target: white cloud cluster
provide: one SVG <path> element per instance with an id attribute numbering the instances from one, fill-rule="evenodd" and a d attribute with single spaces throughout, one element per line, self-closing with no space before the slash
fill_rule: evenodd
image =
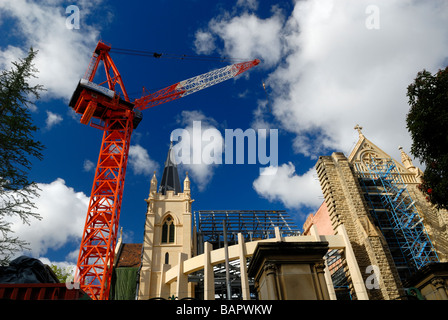
<path id="1" fill-rule="evenodd" d="M 257 58 L 262 60 L 264 65 L 271 66 L 278 62 L 281 57 L 282 47 L 280 34 L 283 26 L 283 18 L 280 10 L 274 10 L 273 16 L 267 19 L 262 19 L 258 17 L 253 13 L 245 12 L 240 16 L 231 17 L 228 13 L 211 20 L 208 26 L 209 30 L 198 30 L 196 34 L 195 47 L 197 53 L 202 53 L 209 54 L 216 48 L 215 43 L 215 38 L 217 37 L 224 41 L 224 48 L 222 53 L 231 58 L 248 60 Z"/>
<path id="2" fill-rule="evenodd" d="M 66 101 L 70 98 L 79 79 L 83 76 L 99 36 L 98 26 L 88 25 L 88 18 L 102 1 L 90 1 L 86 0 L 76 1 L 76 6 L 80 11 L 79 29 L 73 28 L 68 28 L 66 22 L 72 12 L 66 12 L 66 8 L 71 4 L 66 1 L 58 0 L 37 1 L 33 0 L 1 0 L 0 5 L 0 27 L 11 31 L 10 36 L 12 40 L 9 45 L 0 47 L 0 69 L 9 69 L 12 62 L 25 57 L 30 47 L 39 52 L 33 62 L 38 71 L 36 79 L 30 79 L 31 85 L 39 83 L 47 90 L 41 93 L 42 99 L 61 99 Z M 49 249 L 57 250 L 66 244 L 74 241 L 79 242 L 82 234 L 89 199 L 84 193 L 75 191 L 65 184 L 64 180 L 58 179 L 49 184 L 38 184 L 41 194 L 34 201 L 42 220 L 31 221 L 31 225 L 23 225 L 19 219 L 10 218 L 16 236 L 30 243 L 30 254 L 36 258 L 46 254 Z M 46 130 L 52 128 L 63 120 L 62 116 L 51 111 L 46 111 Z M 78 250 L 66 259 L 76 261 Z M 36 111 L 37 107 L 33 105 L 31 111 Z M 108 18 L 103 16 L 103 20 Z"/>
<path id="3" fill-rule="evenodd" d="M 258 1 L 256 0 L 237 0 L 237 4 L 235 4 L 239 7 L 247 8 L 249 9 L 256 10 L 258 7 Z"/>
<path id="4" fill-rule="evenodd" d="M 213 35 L 211 33 L 199 30 L 198 30 L 195 35 L 195 49 L 198 54 L 209 54 L 213 52 L 216 48 L 214 41 Z"/>
<path id="5" fill-rule="evenodd" d="M 63 118 L 60 115 L 47 110 L 46 112 L 47 114 L 46 125 L 46 129 L 49 130 L 54 126 L 61 122 L 62 122 Z"/>
<path id="6" fill-rule="evenodd" d="M 314 157 L 330 149 L 343 149 L 346 142 L 353 139 L 353 127 L 357 122 L 364 126 L 370 138 L 387 150 L 397 150 L 398 144 L 410 145 L 410 138 L 406 130 L 405 118 L 408 108 L 405 90 L 418 71 L 424 68 L 433 70 L 440 66 L 447 56 L 448 42 L 448 30 L 440 27 L 448 23 L 448 3 L 439 1 L 427 2 L 403 1 L 376 1 L 379 19 L 379 29 L 368 29 L 365 21 L 371 17 L 365 13 L 370 1 L 335 1 L 331 0 L 317 1 L 298 1 L 284 29 L 284 45 L 288 48 L 284 63 L 271 74 L 267 82 L 274 92 L 274 114 L 284 127 L 297 135 L 294 145 L 297 152 Z"/>
<path id="7" fill-rule="evenodd" d="M 200 191 L 204 190 L 213 177 L 214 170 L 218 164 L 205 161 L 203 160 L 207 158 L 212 159 L 222 159 L 222 146 L 224 146 L 224 140 L 221 134 L 217 128 L 217 124 L 215 120 L 206 116 L 201 111 L 183 111 L 177 122 L 185 128 L 176 131 L 181 133 L 180 136 L 172 137 L 174 146 L 174 154 L 178 163 L 182 162 L 182 168 L 188 171 Z M 195 121 L 200 124 L 200 128 L 194 125 Z M 207 133 L 214 133 L 208 138 Z M 185 161 L 179 161 L 180 158 L 189 160 Z M 208 153 L 216 151 L 212 156 Z M 186 154 L 179 154 L 183 152 Z"/>
<path id="8" fill-rule="evenodd" d="M 18 57 L 25 57 L 30 46 L 39 51 L 34 61 L 35 67 L 39 70 L 38 79 L 33 80 L 45 87 L 47 91 L 41 94 L 45 97 L 59 98 L 66 100 L 70 99 L 73 89 L 83 75 L 91 57 L 91 53 L 96 44 L 99 33 L 95 28 L 84 23 L 92 8 L 92 4 L 86 1 L 78 2 L 82 19 L 78 29 L 68 29 L 65 22 L 70 16 L 66 12 L 67 3 L 63 1 L 37 1 L 15 0 L 2 0 L 0 4 L 0 9 L 3 13 L 0 17 L 0 24 L 6 23 L 4 17 L 13 17 L 14 29 L 17 34 L 17 38 L 23 41 L 18 45 L 10 45 L 5 48 L 0 48 L 0 68 L 8 68 L 11 61 L 17 61 Z M 93 5 L 98 5 L 98 0 Z"/>
<path id="9" fill-rule="evenodd" d="M 86 172 L 88 172 L 95 168 L 95 164 L 92 161 L 88 159 L 84 160 L 83 166 L 83 170 Z"/>
<path id="10" fill-rule="evenodd" d="M 130 167 L 133 169 L 134 174 L 152 175 L 153 172 L 158 170 L 159 166 L 158 163 L 151 159 L 146 149 L 139 145 L 131 145 L 129 151 L 129 157 L 128 159 Z"/>
<path id="11" fill-rule="evenodd" d="M 263 19 L 248 10 L 235 10 L 231 13 L 227 12 L 211 20 L 207 30 L 200 31 L 224 42 L 223 48 L 224 54 L 234 57 L 245 55 L 258 55 L 271 71 L 265 83 L 269 89 L 272 112 L 279 126 L 295 135 L 293 146 L 295 152 L 314 159 L 333 150 L 348 152 L 357 136 L 352 127 L 358 123 L 363 126 L 365 135 L 394 157 L 399 159 L 398 144 L 410 150 L 411 140 L 406 128 L 405 118 L 409 109 L 405 91 L 418 72 L 424 68 L 433 72 L 448 63 L 448 2 L 443 0 L 425 1 L 403 0 L 398 1 L 380 0 L 373 2 L 366 0 L 303 0 L 293 2 L 294 8 L 290 13 L 280 12 L 277 6 L 273 6 L 271 16 Z M 297 205 L 287 201 L 288 190 L 280 191 L 270 190 L 271 194 L 260 184 L 264 182 L 273 184 L 278 180 L 266 181 L 259 177 L 256 190 L 262 195 L 272 199 L 280 199 L 289 205 Z M 290 176 L 280 169 L 278 178 L 289 184 L 292 178 L 296 185 L 307 186 L 298 183 L 298 179 L 305 180 L 306 176 Z M 267 108 L 261 103 L 255 113 L 255 123 L 262 123 L 269 120 L 261 115 Z M 303 198 L 300 204 L 308 204 Z"/>
<path id="12" fill-rule="evenodd" d="M 316 172 L 314 168 L 312 168 L 302 175 L 298 175 L 293 164 L 290 162 L 276 168 L 270 167 L 266 170 L 273 170 L 272 174 L 261 175 L 253 182 L 253 186 L 257 193 L 270 201 L 281 201 L 287 208 L 300 208 L 301 206 L 305 206 L 313 208 L 317 207 L 322 203 L 322 199 L 317 196 L 321 193 L 321 191 Z"/>
<path id="13" fill-rule="evenodd" d="M 11 228 L 15 236 L 29 243 L 30 253 L 33 257 L 39 257 L 46 254 L 49 249 L 57 250 L 69 242 L 79 242 L 81 238 L 89 201 L 89 197 L 81 192 L 76 192 L 73 188 L 66 186 L 64 179 L 58 179 L 48 184 L 37 184 L 41 190 L 38 197 L 33 199 L 36 208 L 36 212 L 41 216 L 41 220 L 32 219 L 29 225 L 25 224 L 17 217 L 8 217 L 4 219 L 11 223 Z"/>

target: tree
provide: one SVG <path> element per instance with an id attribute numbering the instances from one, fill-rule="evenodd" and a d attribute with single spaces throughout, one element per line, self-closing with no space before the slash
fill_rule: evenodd
<path id="1" fill-rule="evenodd" d="M 4 218 L 15 216 L 20 218 L 23 223 L 29 224 L 32 218 L 40 219 L 39 215 L 33 211 L 35 207 L 32 199 L 38 196 L 38 187 L 36 183 L 29 180 L 28 175 L 32 165 L 31 158 L 36 158 L 40 160 L 44 157 L 41 152 L 45 147 L 38 141 L 34 140 L 33 135 L 38 129 L 32 122 L 29 107 L 40 97 L 39 93 L 45 89 L 40 85 L 30 85 L 29 80 L 35 77 L 36 70 L 33 64 L 33 60 L 38 52 L 30 48 L 27 57 L 16 62 L 12 62 L 12 68 L 2 71 L 0 75 L 0 264 L 7 264 L 13 253 L 26 248 L 27 243 L 12 235 L 11 224 Z"/>
<path id="2" fill-rule="evenodd" d="M 418 73 L 414 82 L 407 87 L 407 96 L 409 100 L 410 110 L 406 117 L 407 128 L 411 135 L 413 142 L 411 149 L 411 153 L 421 161 L 426 166 L 423 176 L 423 182 L 419 188 L 427 195 L 427 199 L 439 208 L 448 208 L 448 93 L 448 67 L 433 74 L 425 70 Z"/>
<path id="3" fill-rule="evenodd" d="M 72 277 L 74 272 L 74 268 L 75 266 L 68 267 L 62 268 L 64 267 L 58 267 L 57 265 L 51 264 L 50 267 L 57 277 L 61 284 L 62 283 L 66 283 L 67 279 Z"/>

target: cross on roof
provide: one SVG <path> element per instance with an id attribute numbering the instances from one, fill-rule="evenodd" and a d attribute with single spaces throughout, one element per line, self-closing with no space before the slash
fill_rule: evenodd
<path id="1" fill-rule="evenodd" d="M 361 130 L 364 128 L 362 127 L 357 124 L 354 128 L 354 129 L 358 131 L 359 135 L 363 135 Z"/>

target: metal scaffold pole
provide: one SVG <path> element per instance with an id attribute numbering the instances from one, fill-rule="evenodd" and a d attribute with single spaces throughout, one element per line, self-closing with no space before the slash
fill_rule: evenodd
<path id="1" fill-rule="evenodd" d="M 415 271 L 432 262 L 438 261 L 438 256 L 428 235 L 425 227 L 413 200 L 395 164 L 392 159 L 378 159 L 372 158 L 366 164 L 372 184 L 379 191 L 378 196 L 377 205 L 372 208 L 378 224 L 383 234 L 390 234 L 385 238 L 390 247 L 394 241 L 394 247 L 398 246 L 402 254 L 406 261 L 399 262 L 398 255 L 394 257 L 397 263 L 407 267 L 409 269 Z M 369 197 L 370 192 L 366 189 L 366 193 Z"/>
<path id="2" fill-rule="evenodd" d="M 227 232 L 227 223 L 225 219 L 223 221 L 223 233 L 224 241 L 225 259 L 226 279 L 227 295 L 227 299 L 231 301 L 231 289 L 230 280 L 229 261 L 228 247 Z"/>

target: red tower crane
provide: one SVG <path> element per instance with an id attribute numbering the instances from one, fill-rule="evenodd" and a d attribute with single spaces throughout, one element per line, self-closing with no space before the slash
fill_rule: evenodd
<path id="1" fill-rule="evenodd" d="M 93 300 L 107 300 L 109 296 L 110 285 L 123 192 L 131 135 L 142 119 L 141 111 L 185 96 L 232 78 L 259 64 L 259 59 L 231 65 L 176 83 L 168 87 L 135 100 L 130 101 L 120 74 L 110 55 L 111 46 L 99 40 L 84 77 L 79 83 L 69 103 L 76 113 L 81 114 L 81 123 L 103 130 L 103 136 L 92 188 L 77 264 L 77 278 L 81 287 Z M 99 84 L 93 82 L 96 73 L 101 61 L 104 66 L 107 80 Z"/>

